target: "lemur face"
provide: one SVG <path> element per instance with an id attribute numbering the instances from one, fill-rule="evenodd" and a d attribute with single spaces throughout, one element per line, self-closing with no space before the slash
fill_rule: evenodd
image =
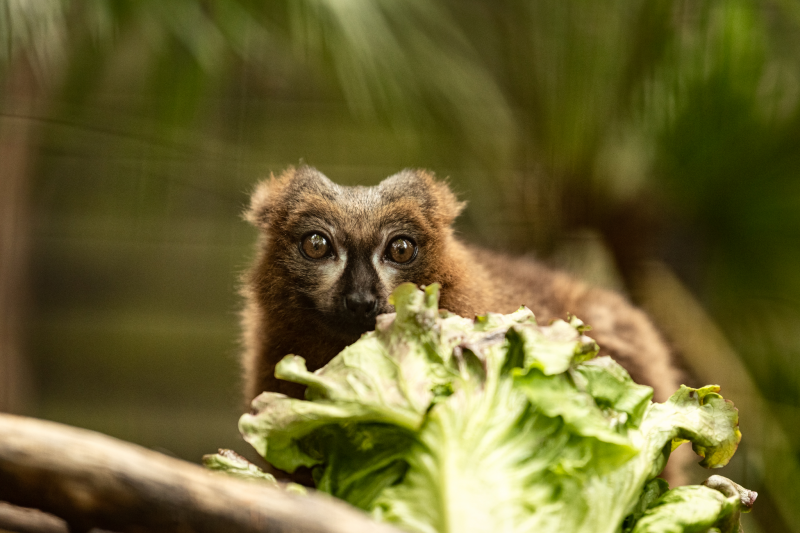
<path id="1" fill-rule="evenodd" d="M 437 281 L 437 265 L 443 256 L 443 235 L 462 206 L 444 184 L 436 182 L 427 174 L 407 170 L 390 177 L 374 187 L 347 187 L 336 185 L 314 168 L 302 167 L 288 170 L 282 177 L 260 184 L 253 197 L 248 219 L 264 231 L 266 241 L 261 273 L 264 292 L 283 293 L 282 301 L 308 316 L 309 325 L 320 326 L 337 336 L 350 339 L 374 328 L 377 314 L 394 311 L 387 299 L 394 288 L 405 281 L 421 285 Z"/>

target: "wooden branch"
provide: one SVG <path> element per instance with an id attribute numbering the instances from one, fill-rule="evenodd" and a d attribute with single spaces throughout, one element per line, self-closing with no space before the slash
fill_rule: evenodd
<path id="1" fill-rule="evenodd" d="M 9 531 L 17 533 L 69 533 L 68 529 L 64 521 L 53 516 L 36 510 L 17 507 L 4 503 L 0 502 L 0 531 Z"/>
<path id="2" fill-rule="evenodd" d="M 291 494 L 276 488 L 208 471 L 199 466 L 97 433 L 59 424 L 0 413 L 0 499 L 15 505 L 39 509 L 65 519 L 71 531 L 87 531 L 94 527 L 122 532 L 239 532 L 398 533 L 394 528 L 374 522 L 366 514 L 326 495 L 311 491 L 307 496 Z"/>

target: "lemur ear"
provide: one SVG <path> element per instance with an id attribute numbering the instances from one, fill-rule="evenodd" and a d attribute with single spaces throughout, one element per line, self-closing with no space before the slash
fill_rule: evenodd
<path id="1" fill-rule="evenodd" d="M 297 168 L 289 167 L 277 178 L 272 174 L 266 179 L 258 183 L 251 194 L 250 204 L 243 214 L 244 219 L 260 229 L 267 229 L 273 220 L 280 208 L 287 208 L 296 195 L 286 193 L 309 189 L 320 191 L 333 185 L 327 177 L 312 167 L 304 165 Z"/>
<path id="2" fill-rule="evenodd" d="M 447 226 L 451 225 L 455 219 L 463 210 L 467 204 L 465 200 L 460 202 L 449 186 L 447 182 L 435 180 L 431 174 L 423 173 L 425 177 L 429 180 L 429 186 L 433 196 L 436 200 L 436 205 L 435 210 L 438 214 L 438 217 L 441 224 Z"/>
<path id="3" fill-rule="evenodd" d="M 250 223 L 260 229 L 266 229 L 269 225 L 275 202 L 275 197 L 279 195 L 279 191 L 283 188 L 281 183 L 287 173 L 293 172 L 294 169 L 288 168 L 281 177 L 277 178 L 271 173 L 269 178 L 263 180 L 257 183 L 251 194 L 249 207 L 243 212 L 243 218 Z"/>
<path id="4" fill-rule="evenodd" d="M 449 226 L 462 211 L 467 203 L 463 201 L 459 201 L 446 182 L 436 180 L 433 174 L 427 171 L 418 169 L 407 169 L 384 180 L 381 184 L 387 191 L 391 191 L 395 197 L 414 198 L 425 211 L 431 220 L 443 226 Z"/>

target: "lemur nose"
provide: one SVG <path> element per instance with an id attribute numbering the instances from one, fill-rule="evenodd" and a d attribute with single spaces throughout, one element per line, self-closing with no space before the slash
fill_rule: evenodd
<path id="1" fill-rule="evenodd" d="M 367 293 L 352 293 L 345 296 L 345 306 L 347 310 L 360 317 L 366 317 L 374 314 L 377 308 L 377 298 L 371 294 Z"/>

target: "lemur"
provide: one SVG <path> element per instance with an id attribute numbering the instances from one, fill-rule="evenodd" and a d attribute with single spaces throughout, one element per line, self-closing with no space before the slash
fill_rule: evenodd
<path id="1" fill-rule="evenodd" d="M 440 307 L 467 318 L 490 312 L 511 313 L 523 305 L 531 309 L 540 325 L 573 313 L 593 328 L 587 333 L 599 343 L 601 354 L 610 355 L 626 369 L 636 381 L 654 387 L 654 400 L 663 401 L 679 387 L 679 372 L 671 362 L 670 351 L 647 316 L 617 293 L 591 286 L 529 258 L 516 258 L 468 244 L 455 237 L 451 225 L 464 207 L 447 185 L 423 170 L 404 170 L 371 187 L 337 185 L 311 166 L 299 166 L 257 184 L 244 217 L 260 230 L 257 260 L 245 276 L 242 291 L 247 304 L 243 313 L 245 395 L 249 401 L 265 389 L 300 398 L 304 387 L 274 378 L 275 364 L 288 353 L 304 357 L 310 370 L 318 369 L 365 332 L 374 329 L 377 315 L 394 311 L 387 299 L 395 287 L 407 281 L 418 285 L 441 284 Z"/>

